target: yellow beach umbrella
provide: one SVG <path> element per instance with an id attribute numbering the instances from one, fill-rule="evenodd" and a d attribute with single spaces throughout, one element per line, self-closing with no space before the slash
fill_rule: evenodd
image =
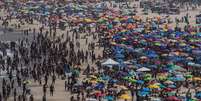
<path id="1" fill-rule="evenodd" d="M 120 99 L 129 100 L 131 99 L 131 95 L 130 97 L 128 94 L 124 94 L 119 97 Z"/>
<path id="2" fill-rule="evenodd" d="M 85 18 L 84 21 L 89 23 L 92 22 L 93 22 L 93 20 L 88 18 Z"/>
<path id="3" fill-rule="evenodd" d="M 112 45 L 116 45 L 116 42 L 111 42 Z"/>
<path id="4" fill-rule="evenodd" d="M 97 77 L 93 75 L 91 75 L 90 78 L 95 79 L 97 79 Z"/>
<path id="5" fill-rule="evenodd" d="M 128 88 L 122 85 L 119 85 L 118 87 L 125 90 L 128 89 Z"/>
<path id="6" fill-rule="evenodd" d="M 191 32 L 191 34 L 196 34 L 196 32 Z"/>
<path id="7" fill-rule="evenodd" d="M 149 85 L 148 88 L 155 89 L 161 88 L 157 85 Z"/>
<path id="8" fill-rule="evenodd" d="M 194 76 L 193 81 L 201 81 L 201 78 L 199 77 L 195 77 Z"/>
<path id="9" fill-rule="evenodd" d="M 94 84 L 97 83 L 97 80 L 91 80 L 90 82 Z"/>

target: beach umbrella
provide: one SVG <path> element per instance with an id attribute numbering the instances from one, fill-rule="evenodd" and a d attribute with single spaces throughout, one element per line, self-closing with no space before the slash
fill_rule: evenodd
<path id="1" fill-rule="evenodd" d="M 184 69 L 182 67 L 177 65 L 171 64 L 167 66 L 169 67 L 169 68 L 173 70 L 177 70 Z"/>
<path id="2" fill-rule="evenodd" d="M 90 78 L 92 79 L 96 79 L 98 78 L 94 75 L 90 75 Z"/>
<path id="3" fill-rule="evenodd" d="M 171 88 L 164 88 L 165 93 L 166 92 L 170 92 L 174 90 Z"/>
<path id="4" fill-rule="evenodd" d="M 122 54 L 115 54 L 115 58 L 123 58 L 126 57 Z"/>
<path id="5" fill-rule="evenodd" d="M 197 99 L 201 99 L 201 92 L 197 92 L 195 96 Z"/>
<path id="6" fill-rule="evenodd" d="M 194 58 L 190 57 L 185 58 L 188 60 L 194 60 L 192 59 Z"/>
<path id="7" fill-rule="evenodd" d="M 133 65 L 130 65 L 126 67 L 129 67 L 130 72 L 129 70 L 128 75 L 128 76 L 132 76 L 130 77 L 136 76 L 136 72 L 135 74 L 134 70 L 130 70 L 132 67 L 132 69 L 135 68 Z"/>
<path id="8" fill-rule="evenodd" d="M 190 99 L 187 100 L 189 101 L 198 101 L 195 99 L 190 98 Z"/>
<path id="9" fill-rule="evenodd" d="M 93 20 L 88 18 L 85 18 L 84 21 L 88 23 L 94 22 L 93 21 Z"/>
<path id="10" fill-rule="evenodd" d="M 163 83 L 168 84 L 173 84 L 175 83 L 169 80 L 168 80 Z"/>
<path id="11" fill-rule="evenodd" d="M 156 54 L 148 54 L 150 55 L 146 55 L 150 58 L 155 58 L 159 56 Z"/>
<path id="12" fill-rule="evenodd" d="M 195 49 L 197 50 L 192 50 L 192 53 L 195 54 L 201 54 L 201 50 Z"/>
<path id="13" fill-rule="evenodd" d="M 112 79 L 108 81 L 108 83 L 112 83 L 113 84 L 118 82 L 118 80 L 117 80 Z"/>
<path id="14" fill-rule="evenodd" d="M 122 85 L 118 85 L 117 87 L 121 89 L 125 90 L 129 89 L 127 87 Z"/>
<path id="15" fill-rule="evenodd" d="M 194 63 L 192 62 L 188 62 L 187 65 L 190 66 L 197 67 L 201 67 L 201 65 L 199 64 Z"/>
<path id="16" fill-rule="evenodd" d="M 139 20 L 141 19 L 140 16 L 136 16 L 138 15 L 132 17 L 134 18 L 132 19 Z"/>
<path id="17" fill-rule="evenodd" d="M 119 97 L 120 99 L 129 100 L 132 98 L 131 96 L 127 94 L 124 94 Z"/>
<path id="18" fill-rule="evenodd" d="M 138 93 L 139 96 L 144 97 L 150 95 L 150 92 L 140 91 Z"/>
<path id="19" fill-rule="evenodd" d="M 146 81 L 149 81 L 153 79 L 151 77 L 147 77 L 143 79 Z"/>
<path id="20" fill-rule="evenodd" d="M 169 79 L 169 80 L 174 81 L 185 81 L 185 78 L 181 77 L 172 77 L 170 78 Z"/>
<path id="21" fill-rule="evenodd" d="M 167 88 L 162 84 L 158 85 L 161 86 L 159 87 L 163 89 L 164 88 Z"/>
<path id="22" fill-rule="evenodd" d="M 137 80 L 136 83 L 140 84 L 144 84 L 144 81 L 142 80 Z"/>
<path id="23" fill-rule="evenodd" d="M 112 96 L 107 96 L 103 99 L 106 99 L 108 101 L 113 101 L 114 99 L 114 97 Z"/>
<path id="24" fill-rule="evenodd" d="M 102 75 L 101 78 L 103 80 L 109 80 L 111 78 L 107 75 Z"/>
<path id="25" fill-rule="evenodd" d="M 140 91 L 146 92 L 150 92 L 150 88 L 142 88 L 142 90 Z"/>
<path id="26" fill-rule="evenodd" d="M 133 64 L 129 61 L 124 61 L 123 63 L 128 65 L 132 65 Z"/>
<path id="27" fill-rule="evenodd" d="M 168 78 L 166 76 L 160 75 L 162 76 L 158 76 L 158 78 L 160 81 L 164 81 Z"/>
<path id="28" fill-rule="evenodd" d="M 102 23 L 102 24 L 107 22 L 107 19 L 102 18 L 98 20 L 98 23 Z"/>
<path id="29" fill-rule="evenodd" d="M 98 91 L 96 92 L 95 93 L 96 98 L 97 97 L 101 97 L 105 95 L 102 93 L 100 92 L 102 91 Z"/>
<path id="30" fill-rule="evenodd" d="M 105 87 L 104 83 L 99 83 L 94 87 L 97 89 L 103 89 Z"/>
<path id="31" fill-rule="evenodd" d="M 136 70 L 138 72 L 147 72 L 151 71 L 149 68 L 143 67 Z"/>
<path id="32" fill-rule="evenodd" d="M 93 98 L 86 98 L 86 101 L 99 101 L 97 99 Z"/>
<path id="33" fill-rule="evenodd" d="M 162 101 L 161 98 L 153 98 L 152 96 L 151 101 Z"/>
<path id="34" fill-rule="evenodd" d="M 128 76 L 122 78 L 125 80 L 129 80 L 131 78 Z"/>
<path id="35" fill-rule="evenodd" d="M 78 70 L 74 69 L 72 70 L 72 74 L 74 74 L 77 78 L 79 76 L 80 72 Z"/>
<path id="36" fill-rule="evenodd" d="M 186 69 L 181 67 L 182 68 L 177 68 L 176 71 L 181 72 L 186 72 L 187 70 Z"/>
<path id="37" fill-rule="evenodd" d="M 131 78 L 132 79 L 127 80 L 131 83 L 136 83 L 137 80 Z"/>
<path id="38" fill-rule="evenodd" d="M 140 59 L 147 59 L 147 57 L 145 56 L 141 56 Z"/>
<path id="39" fill-rule="evenodd" d="M 107 27 L 108 29 L 112 29 L 113 27 L 113 25 L 112 24 L 108 24 Z"/>
<path id="40" fill-rule="evenodd" d="M 196 35 L 200 37 L 201 37 L 201 33 L 197 33 Z"/>
<path id="41" fill-rule="evenodd" d="M 193 81 L 201 81 L 201 78 L 199 77 L 193 77 Z"/>
<path id="42" fill-rule="evenodd" d="M 187 74 L 189 75 L 184 76 L 187 78 L 193 78 L 193 75 Z"/>
<path id="43" fill-rule="evenodd" d="M 155 89 L 161 88 L 159 86 L 154 84 L 155 85 L 149 85 L 148 88 Z"/>
<path id="44" fill-rule="evenodd" d="M 145 74 L 144 79 L 145 81 L 149 81 L 153 79 L 152 78 L 151 74 Z"/>
<path id="45" fill-rule="evenodd" d="M 107 65 L 119 65 L 119 63 L 110 58 L 108 59 L 104 62 L 101 64 L 106 66 Z"/>
<path id="46" fill-rule="evenodd" d="M 147 77 L 151 77 L 153 75 L 149 74 L 145 74 L 144 78 L 145 77 L 146 78 Z"/>
<path id="47" fill-rule="evenodd" d="M 178 88 L 176 86 L 172 84 L 173 85 L 168 85 L 169 88 Z"/>
<path id="48" fill-rule="evenodd" d="M 170 96 L 165 99 L 168 101 L 182 101 L 179 99 L 175 96 Z"/>
<path id="49" fill-rule="evenodd" d="M 134 19 L 130 18 L 128 18 L 127 21 L 127 23 L 134 23 Z"/>
<path id="50" fill-rule="evenodd" d="M 175 96 L 176 92 L 165 92 L 165 94 L 167 94 L 169 96 Z"/>
<path id="51" fill-rule="evenodd" d="M 97 82 L 97 80 L 90 80 L 89 82 L 93 84 L 96 84 Z"/>
<path id="52" fill-rule="evenodd" d="M 157 46 L 161 46 L 161 43 L 159 42 L 155 42 L 154 45 Z"/>
<path id="53" fill-rule="evenodd" d="M 141 32 L 145 29 L 143 28 L 137 28 L 132 31 L 136 32 Z"/>

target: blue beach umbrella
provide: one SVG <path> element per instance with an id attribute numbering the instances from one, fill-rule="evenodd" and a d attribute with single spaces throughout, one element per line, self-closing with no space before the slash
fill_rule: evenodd
<path id="1" fill-rule="evenodd" d="M 144 97 L 149 95 L 151 93 L 149 92 L 140 91 L 139 93 L 138 91 L 138 95 Z"/>
<path id="2" fill-rule="evenodd" d="M 142 88 L 142 90 L 140 91 L 145 92 L 150 92 L 150 89 L 148 88 Z"/>
<path id="3" fill-rule="evenodd" d="M 106 99 L 108 101 L 114 101 L 114 97 L 112 96 L 107 96 L 103 99 Z"/>
<path id="4" fill-rule="evenodd" d="M 174 85 L 168 85 L 169 88 L 178 88 Z"/>
<path id="5" fill-rule="evenodd" d="M 197 92 L 195 96 L 197 99 L 201 99 L 201 92 Z"/>
<path id="6" fill-rule="evenodd" d="M 104 83 L 99 83 L 94 87 L 97 89 L 103 89 L 105 87 Z"/>
<path id="7" fill-rule="evenodd" d="M 136 84 L 137 83 L 140 84 L 144 84 L 144 81 L 142 80 L 137 80 Z M 148 87 L 148 89 L 149 89 L 149 88 Z"/>
<path id="8" fill-rule="evenodd" d="M 134 23 L 134 20 L 131 18 L 130 17 L 127 21 L 127 23 Z"/>

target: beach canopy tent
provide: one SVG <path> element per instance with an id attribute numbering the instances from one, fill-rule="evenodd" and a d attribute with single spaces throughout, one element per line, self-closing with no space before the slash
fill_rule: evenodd
<path id="1" fill-rule="evenodd" d="M 136 70 L 138 72 L 146 72 L 151 71 L 149 68 L 143 67 Z"/>
<path id="2" fill-rule="evenodd" d="M 119 65 L 119 63 L 110 58 L 108 59 L 104 62 L 101 64 L 105 66 L 110 65 Z"/>
<path id="3" fill-rule="evenodd" d="M 99 101 L 93 98 L 87 98 L 86 101 Z"/>

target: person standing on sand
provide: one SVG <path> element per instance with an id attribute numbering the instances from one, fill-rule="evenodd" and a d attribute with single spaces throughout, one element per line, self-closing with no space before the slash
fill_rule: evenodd
<path id="1" fill-rule="evenodd" d="M 34 98 L 32 94 L 29 99 L 29 101 L 34 101 Z"/>
<path id="2" fill-rule="evenodd" d="M 15 87 L 13 94 L 14 94 L 14 101 L 16 101 L 17 92 Z"/>
<path id="3" fill-rule="evenodd" d="M 70 101 L 74 101 L 74 96 L 71 96 Z"/>
<path id="4" fill-rule="evenodd" d="M 43 92 L 45 96 L 46 94 L 47 88 L 45 84 L 43 86 Z"/>
<path id="5" fill-rule="evenodd" d="M 50 89 L 50 96 L 53 96 L 54 90 L 54 86 L 55 85 L 51 84 Z"/>
<path id="6" fill-rule="evenodd" d="M 43 97 L 42 101 L 46 101 L 46 95 L 43 95 Z"/>
<path id="7" fill-rule="evenodd" d="M 65 91 L 69 90 L 68 89 L 68 81 L 65 81 Z"/>
<path id="8" fill-rule="evenodd" d="M 52 79 L 52 84 L 55 84 L 56 77 L 55 74 L 53 74 Z"/>
<path id="9" fill-rule="evenodd" d="M 18 101 L 22 101 L 22 99 L 21 95 L 18 95 Z"/>
<path id="10" fill-rule="evenodd" d="M 2 94 L 0 92 L 0 101 L 2 101 Z"/>

